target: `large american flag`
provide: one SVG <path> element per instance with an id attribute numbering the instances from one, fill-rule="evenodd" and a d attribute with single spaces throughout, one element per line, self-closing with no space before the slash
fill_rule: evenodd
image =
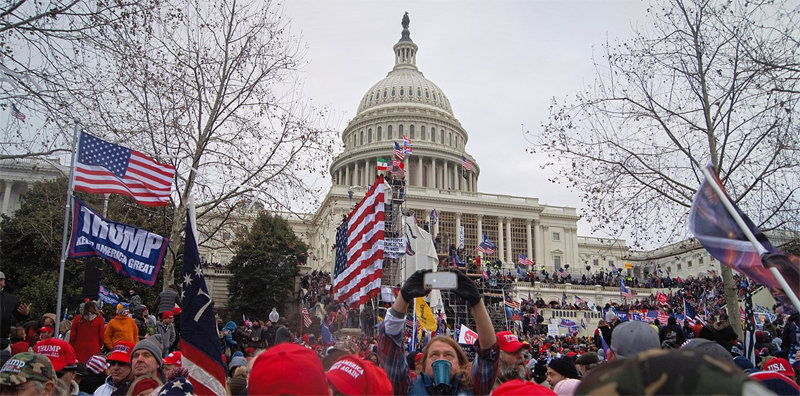
<path id="1" fill-rule="evenodd" d="M 471 170 L 472 166 L 471 162 L 468 160 L 467 160 L 465 156 L 462 156 L 462 166 L 464 170 L 469 171 Z"/>
<path id="2" fill-rule="evenodd" d="M 519 257 L 518 263 L 524 265 L 534 265 L 534 261 L 533 261 L 530 259 L 524 254 L 520 254 Z"/>
<path id="3" fill-rule="evenodd" d="M 695 308 L 689 303 L 684 300 L 684 319 L 690 326 L 694 326 L 697 322 L 697 312 Z"/>
<path id="4" fill-rule="evenodd" d="M 620 278 L 620 295 L 623 297 L 628 298 L 632 298 L 633 294 L 631 290 L 624 285 L 624 281 Z"/>
<path id="5" fill-rule="evenodd" d="M 121 146 L 110 143 L 81 131 L 75 174 L 75 190 L 93 193 L 112 193 L 129 196 L 142 205 L 149 206 L 164 206 L 169 203 L 171 188 L 175 172 L 175 168 L 171 165 L 160 163 L 137 151 Z"/>
<path id="6" fill-rule="evenodd" d="M 343 302 L 350 306 L 359 306 L 375 296 L 380 292 L 384 251 L 385 215 L 384 197 L 385 193 L 385 185 L 381 183 L 374 183 L 363 199 L 349 215 L 346 221 L 337 228 L 336 241 L 336 250 L 333 287 L 334 299 L 338 302 Z"/>
<path id="7" fill-rule="evenodd" d="M 194 213 L 191 209 L 187 211 L 187 218 L 182 285 L 182 304 L 180 348 L 182 353 L 182 366 L 189 371 L 188 377 L 193 385 L 197 395 L 221 395 L 226 394 L 226 366 L 223 362 L 221 352 L 219 348 L 219 334 L 217 330 L 213 305 L 200 265 L 200 259 L 194 229 Z"/>

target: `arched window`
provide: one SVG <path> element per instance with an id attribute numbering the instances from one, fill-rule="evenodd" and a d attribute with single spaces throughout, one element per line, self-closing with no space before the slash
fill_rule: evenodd
<path id="1" fill-rule="evenodd" d="M 436 132 L 435 128 L 431 128 L 431 141 L 434 142 L 436 141 L 435 135 L 436 137 Z"/>
<path id="2" fill-rule="evenodd" d="M 420 136 L 420 140 L 425 140 L 426 138 L 426 130 L 425 126 L 421 126 L 421 131 L 420 129 L 421 134 Z"/>
<path id="3" fill-rule="evenodd" d="M 372 130 L 373 129 L 369 128 L 367 134 L 368 143 L 372 143 Z"/>
<path id="4" fill-rule="evenodd" d="M 393 87 L 391 92 L 391 96 L 394 97 L 396 95 L 396 91 L 394 87 Z"/>
<path id="5" fill-rule="evenodd" d="M 363 145 L 364 143 L 364 132 L 363 129 L 360 133 L 360 143 L 358 144 Z"/>
<path id="6" fill-rule="evenodd" d="M 410 125 L 409 129 L 410 139 L 415 139 L 415 130 L 414 125 Z"/>
<path id="7" fill-rule="evenodd" d="M 401 138 L 403 136 L 404 132 L 404 126 L 401 124 L 400 123 L 398 130 L 398 138 Z"/>
<path id="8" fill-rule="evenodd" d="M 404 96 L 404 88 L 401 87 L 400 90 L 400 96 Z"/>
<path id="9" fill-rule="evenodd" d="M 377 131 L 377 140 L 380 141 L 382 140 L 382 127 L 380 126 L 378 126 Z"/>
<path id="10" fill-rule="evenodd" d="M 385 99 L 387 96 L 387 89 L 384 89 L 383 96 Z"/>
<path id="11" fill-rule="evenodd" d="M 429 92 L 426 88 L 425 92 L 425 96 L 427 100 L 429 97 Z"/>
<path id="12" fill-rule="evenodd" d="M 449 146 L 453 146 L 453 141 L 452 132 L 448 134 L 449 140 Z"/>
<path id="13" fill-rule="evenodd" d="M 445 131 L 443 128 L 440 132 L 440 144 L 444 144 L 445 138 Z"/>
<path id="14" fill-rule="evenodd" d="M 421 89 L 419 88 L 417 88 L 417 96 L 419 97 L 423 96 L 421 94 Z"/>
<path id="15" fill-rule="evenodd" d="M 387 129 L 387 138 L 390 140 L 394 139 L 393 138 L 393 129 L 392 125 L 389 125 Z"/>

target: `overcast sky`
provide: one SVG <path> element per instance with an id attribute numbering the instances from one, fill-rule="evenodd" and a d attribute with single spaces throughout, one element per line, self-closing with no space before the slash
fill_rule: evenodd
<path id="1" fill-rule="evenodd" d="M 304 94 L 320 105 L 331 105 L 341 121 L 338 130 L 342 130 L 353 116 L 364 93 L 391 70 L 394 64 L 393 46 L 400 38 L 402 13 L 409 11 L 411 39 L 418 45 L 417 66 L 424 75 L 440 87 L 449 98 L 456 117 L 470 136 L 465 150 L 473 155 L 481 168 L 479 187 L 480 192 L 535 197 L 545 204 L 583 208 L 577 193 L 547 181 L 553 172 L 540 169 L 540 159 L 526 153 L 522 128 L 536 131 L 547 118 L 551 99 L 571 95 L 594 79 L 593 57 L 602 54 L 601 44 L 631 37 L 632 28 L 645 24 L 646 3 L 639 1 L 531 1 L 344 1 L 290 0 L 284 10 L 292 21 L 292 32 L 301 35 L 307 46 L 306 66 L 301 77 L 304 81 Z M 590 226 L 581 220 L 578 234 L 590 235 Z"/>

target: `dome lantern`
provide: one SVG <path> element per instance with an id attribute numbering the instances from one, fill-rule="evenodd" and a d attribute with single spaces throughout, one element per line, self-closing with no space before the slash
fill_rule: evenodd
<path id="1" fill-rule="evenodd" d="M 418 47 L 410 38 L 410 32 L 408 28 L 410 20 L 409 19 L 408 12 L 406 12 L 403 17 L 402 22 L 403 29 L 401 33 L 401 39 L 393 47 L 395 54 L 395 65 L 393 70 L 404 69 L 408 69 L 417 70 L 416 63 L 416 54 Z"/>

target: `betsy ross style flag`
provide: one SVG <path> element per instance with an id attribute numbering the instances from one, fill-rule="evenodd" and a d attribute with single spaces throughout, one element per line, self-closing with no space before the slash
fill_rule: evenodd
<path id="1" fill-rule="evenodd" d="M 343 302 L 350 306 L 360 306 L 380 292 L 384 252 L 385 216 L 384 200 L 385 196 L 385 183 L 375 182 L 361 201 L 348 216 L 345 222 L 337 228 L 336 241 L 336 250 L 333 286 L 334 299 L 338 302 Z"/>
<path id="2" fill-rule="evenodd" d="M 193 208 L 187 211 L 186 239 L 184 249 L 184 260 L 182 284 L 182 304 L 180 349 L 183 357 L 183 367 L 189 371 L 188 378 L 194 386 L 196 395 L 219 395 L 226 394 L 226 366 L 223 362 L 221 352 L 219 348 L 219 334 L 216 326 L 215 315 L 212 303 L 200 264 L 200 259 L 195 234 L 194 217 Z"/>
<path id="3" fill-rule="evenodd" d="M 75 190 L 93 193 L 113 193 L 131 197 L 141 205 L 148 206 L 164 206 L 169 203 L 170 195 L 175 169 L 172 165 L 159 163 L 139 152 L 128 148 L 110 143 L 82 131 L 79 140 L 77 161 L 74 173 L 75 183 Z"/>

